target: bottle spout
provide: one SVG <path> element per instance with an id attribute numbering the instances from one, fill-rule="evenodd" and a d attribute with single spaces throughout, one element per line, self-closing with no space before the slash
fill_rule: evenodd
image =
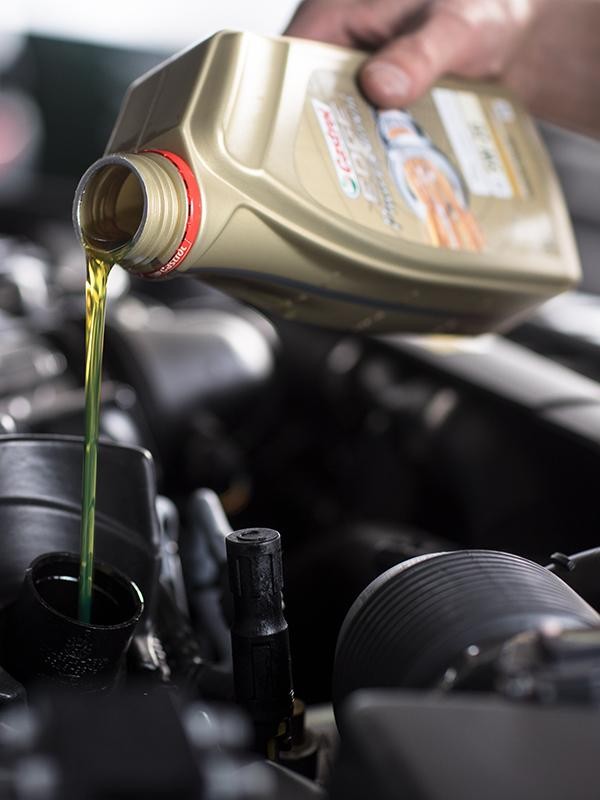
<path id="1" fill-rule="evenodd" d="M 111 154 L 96 161 L 83 175 L 76 190 L 73 209 L 73 220 L 76 233 L 85 248 L 120 264 L 128 270 L 158 277 L 178 267 L 183 259 L 181 251 L 183 246 L 185 257 L 193 244 L 199 228 L 200 198 L 199 190 L 191 172 L 179 157 L 163 151 L 147 151 L 134 154 Z M 190 175 L 197 194 L 195 205 L 190 198 Z M 181 165 L 187 168 L 189 174 L 182 173 Z"/>

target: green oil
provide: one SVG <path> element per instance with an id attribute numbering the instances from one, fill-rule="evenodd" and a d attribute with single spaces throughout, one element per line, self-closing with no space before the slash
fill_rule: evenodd
<path id="1" fill-rule="evenodd" d="M 107 282 L 112 263 L 96 253 L 87 251 L 85 353 L 85 411 L 84 454 L 82 483 L 81 550 L 78 602 L 78 617 L 81 622 L 87 623 L 91 622 L 94 554 L 94 540 L 97 474 L 97 461 L 104 333 L 105 323 Z"/>

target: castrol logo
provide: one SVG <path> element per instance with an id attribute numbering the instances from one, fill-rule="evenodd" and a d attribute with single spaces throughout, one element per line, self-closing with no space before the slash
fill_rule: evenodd
<path id="1" fill-rule="evenodd" d="M 192 243 L 185 239 L 180 245 L 172 258 L 164 266 L 168 272 L 173 269 L 179 265 L 187 254 L 190 248 Z"/>
<path id="2" fill-rule="evenodd" d="M 360 195 L 360 185 L 341 131 L 332 108 L 328 105 L 318 100 L 313 98 L 312 103 L 323 135 L 341 188 L 347 197 L 354 199 Z"/>

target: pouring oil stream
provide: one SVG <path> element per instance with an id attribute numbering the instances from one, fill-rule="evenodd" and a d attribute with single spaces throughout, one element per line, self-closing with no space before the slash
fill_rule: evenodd
<path id="1" fill-rule="evenodd" d="M 81 622 L 90 623 L 92 614 L 92 603 L 97 467 L 97 457 L 101 392 L 102 362 L 106 307 L 106 292 L 108 276 L 112 267 L 112 263 L 87 250 L 86 305 L 85 351 L 85 432 L 82 486 L 81 547 L 78 604 L 78 617 Z"/>

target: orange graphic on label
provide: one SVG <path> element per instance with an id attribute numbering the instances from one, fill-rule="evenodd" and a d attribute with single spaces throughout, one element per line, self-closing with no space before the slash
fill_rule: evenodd
<path id="1" fill-rule="evenodd" d="M 484 237 L 473 215 L 463 204 L 462 199 L 458 196 L 444 171 L 425 157 L 414 157 L 406 160 L 403 165 L 406 179 L 410 189 L 422 204 L 426 211 L 426 224 L 431 240 L 436 246 L 478 252 L 484 249 Z"/>

